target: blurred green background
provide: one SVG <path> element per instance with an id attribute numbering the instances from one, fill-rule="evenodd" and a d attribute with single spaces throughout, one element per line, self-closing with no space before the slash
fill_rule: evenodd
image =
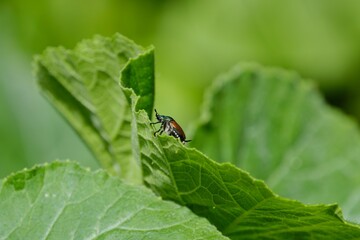
<path id="1" fill-rule="evenodd" d="M 80 161 L 83 165 L 95 168 L 99 167 L 86 147 L 62 118 L 43 97 L 36 86 L 31 64 L 33 55 L 40 53 L 48 46 L 62 45 L 72 49 L 79 40 L 98 34 L 110 36 L 118 31 L 143 46 L 153 44 L 156 48 L 156 107 L 160 113 L 173 116 L 186 128 L 198 116 L 204 90 L 216 76 L 230 69 L 237 62 L 248 61 L 295 70 L 304 77 L 316 80 L 320 89 L 325 95 L 329 103 L 342 108 L 342 110 L 360 120 L 360 67 L 360 1 L 322 0 L 315 1 L 257 0 L 227 0 L 217 1 L 201 0 L 177 1 L 155 0 L 80 0 L 76 1 L 64 0 L 0 0 L 0 174 L 2 178 L 11 172 L 43 162 L 59 159 L 71 159 Z"/>

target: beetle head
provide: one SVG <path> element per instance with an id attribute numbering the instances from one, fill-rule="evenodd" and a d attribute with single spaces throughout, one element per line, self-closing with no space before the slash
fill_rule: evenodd
<path id="1" fill-rule="evenodd" d="M 172 117 L 158 114 L 157 110 L 155 109 L 154 108 L 156 115 L 156 119 L 160 122 L 162 123 L 165 122 L 173 121 L 174 119 Z"/>

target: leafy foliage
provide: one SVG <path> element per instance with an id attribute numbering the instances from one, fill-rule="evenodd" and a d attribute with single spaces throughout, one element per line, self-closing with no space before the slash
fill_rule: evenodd
<path id="1" fill-rule="evenodd" d="M 131 116 L 130 109 L 123 93 L 118 85 L 119 72 L 126 67 L 132 71 L 124 70 L 127 79 L 139 77 L 144 77 L 149 83 L 146 93 L 149 102 L 153 104 L 154 93 L 153 86 L 154 75 L 153 68 L 138 68 L 136 59 L 138 56 L 144 65 L 153 66 L 153 51 L 144 49 L 121 35 L 117 34 L 111 38 L 97 36 L 93 39 L 82 42 L 72 51 L 61 48 L 50 48 L 45 51 L 42 56 L 36 58 L 36 73 L 40 87 L 48 98 L 67 119 L 97 157 L 102 165 L 112 173 L 120 175 L 129 182 L 141 183 L 141 171 L 138 163 L 134 162 L 130 140 L 129 142 Z M 149 56 L 144 60 L 143 55 Z M 128 64 L 131 58 L 132 64 Z"/>
<path id="2" fill-rule="evenodd" d="M 301 237 L 307 238 L 322 239 L 330 236 L 334 239 L 343 239 L 345 236 L 350 239 L 360 238 L 360 228 L 348 224 L 343 221 L 340 210 L 337 205 L 325 205 L 307 206 L 300 203 L 276 196 L 263 182 L 255 179 L 242 170 L 227 163 L 220 164 L 213 161 L 195 149 L 187 148 L 177 139 L 167 136 L 155 138 L 152 133 L 148 118 L 143 110 L 135 114 L 137 126 L 133 126 L 140 149 L 145 181 L 154 191 L 164 198 L 172 200 L 187 206 L 198 215 L 205 217 L 227 236 L 233 239 L 257 239 L 261 238 L 278 239 L 295 239 Z M 137 99 L 132 92 L 133 111 L 135 112 Z M 320 226 L 320 230 L 315 226 Z"/>
<path id="3" fill-rule="evenodd" d="M 292 196 L 290 192 L 300 190 L 299 195 L 324 195 L 325 201 L 329 200 L 328 196 L 338 199 L 328 184 L 323 191 L 315 192 L 322 186 L 309 185 L 306 177 L 321 176 L 322 172 L 316 172 L 329 156 L 329 171 L 325 171 L 323 181 L 333 179 L 341 183 L 340 187 L 348 194 L 352 186 L 345 186 L 340 174 L 330 172 L 339 168 L 337 157 L 345 155 L 348 162 L 353 162 L 352 154 L 346 136 L 352 136 L 358 139 L 359 135 L 341 115 L 327 108 L 309 84 L 302 82 L 297 75 L 254 67 L 247 68 L 239 67 L 217 81 L 210 92 L 192 144 L 219 162 L 214 161 L 196 149 L 187 147 L 177 139 L 167 136 L 154 137 L 149 118 L 153 107 L 154 74 L 153 49 L 145 50 L 120 35 L 116 35 L 112 38 L 97 37 L 82 43 L 73 51 L 60 48 L 47 50 L 42 56 L 37 58 L 37 74 L 40 85 L 48 97 L 76 129 L 106 168 L 132 183 L 143 182 L 162 198 L 174 201 L 191 209 L 195 214 L 206 218 L 224 234 L 232 239 L 356 239 L 360 237 L 360 226 L 345 222 L 337 205 L 309 205 L 277 196 L 263 181 L 256 179 L 243 170 L 227 162 L 243 167 L 271 184 L 285 196 Z M 336 130 L 337 136 L 344 142 L 337 146 L 326 130 L 345 122 L 344 127 Z M 300 171 L 290 177 L 289 170 Z M 351 129 L 354 135 L 347 135 Z M 121 75 L 120 86 L 117 81 Z M 312 200 L 320 199 L 315 196 Z"/>
<path id="4" fill-rule="evenodd" d="M 325 202 L 329 203 L 338 202 L 344 207 L 344 216 L 355 221 L 360 219 L 360 180 L 358 172 L 360 168 L 360 134 L 356 125 L 340 113 L 326 105 L 312 85 L 308 82 L 304 81 L 295 73 L 283 71 L 276 69 L 265 69 L 258 66 L 238 66 L 228 73 L 220 77 L 207 93 L 206 100 L 201 119 L 193 137 L 192 145 L 214 159 L 220 162 L 231 162 L 241 168 L 245 169 L 255 176 L 264 180 L 275 191 L 283 196 L 294 198 L 309 203 Z"/>
<path id="5" fill-rule="evenodd" d="M 0 191 L 0 221 L 1 225 L 0 232 L 0 239 L 194 239 L 226 239 L 210 224 L 204 219 L 197 216 L 186 208 L 167 201 L 162 201 L 146 188 L 137 186 L 130 186 L 102 171 L 92 172 L 84 169 L 73 163 L 55 162 L 49 165 L 37 167 L 14 174 L 3 181 Z"/>

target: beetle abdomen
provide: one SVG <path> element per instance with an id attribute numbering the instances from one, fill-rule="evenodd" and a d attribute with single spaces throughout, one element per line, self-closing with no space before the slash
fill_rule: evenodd
<path id="1" fill-rule="evenodd" d="M 186 138 L 185 134 L 183 130 L 178 123 L 174 120 L 173 120 L 169 122 L 170 126 L 171 126 L 172 130 L 170 134 L 171 135 L 177 138 L 180 138 L 181 141 L 184 141 Z"/>

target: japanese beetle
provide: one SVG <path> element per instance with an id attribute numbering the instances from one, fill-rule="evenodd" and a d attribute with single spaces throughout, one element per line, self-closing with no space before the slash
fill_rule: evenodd
<path id="1" fill-rule="evenodd" d="M 159 121 L 155 122 L 151 122 L 150 124 L 156 124 L 160 123 L 161 125 L 160 130 L 159 128 L 154 134 L 155 137 L 158 132 L 158 135 L 160 135 L 164 132 L 173 137 L 178 138 L 185 144 L 186 142 L 190 142 L 192 140 L 186 140 L 186 138 L 185 134 L 183 130 L 180 126 L 172 117 L 158 114 L 157 110 L 155 108 L 156 119 Z"/>

